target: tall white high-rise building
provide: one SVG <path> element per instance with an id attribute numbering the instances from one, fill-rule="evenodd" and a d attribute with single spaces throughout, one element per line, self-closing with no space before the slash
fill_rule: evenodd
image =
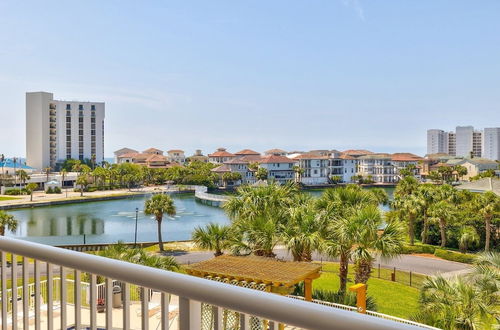
<path id="1" fill-rule="evenodd" d="M 39 169 L 50 167 L 54 168 L 56 164 L 70 158 L 83 160 L 95 158 L 95 163 L 101 163 L 104 159 L 104 128 L 105 106 L 104 102 L 89 102 L 54 100 L 52 93 L 42 92 L 27 92 L 26 97 L 26 165 Z"/>
<path id="2" fill-rule="evenodd" d="M 495 160 L 500 160 L 500 127 L 493 128 L 485 128 L 483 134 L 483 157 L 488 159 Z"/>
<path id="3" fill-rule="evenodd" d="M 443 130 L 437 129 L 429 129 L 427 132 L 427 154 L 448 153 L 448 133 Z"/>
<path id="4" fill-rule="evenodd" d="M 473 126 L 457 126 L 456 129 L 456 156 L 461 157 L 469 157 L 473 149 L 473 136 L 474 130 Z"/>

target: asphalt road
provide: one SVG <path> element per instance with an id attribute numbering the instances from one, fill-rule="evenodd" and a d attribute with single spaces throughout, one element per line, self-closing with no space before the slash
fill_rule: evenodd
<path id="1" fill-rule="evenodd" d="M 426 257 L 411 255 L 402 255 L 398 257 L 390 260 L 380 260 L 378 257 L 373 264 L 378 265 L 379 262 L 382 268 L 395 268 L 406 271 L 410 271 L 427 275 L 435 275 L 441 273 L 454 272 L 470 268 L 470 265 L 450 261 Z M 206 260 L 213 257 L 213 253 L 202 251 L 200 252 L 183 252 L 167 253 L 167 255 L 174 256 L 177 261 L 182 264 L 190 264 Z M 278 258 L 286 260 L 291 260 L 291 256 L 283 249 L 276 249 L 275 252 Z M 337 260 L 329 258 L 316 254 L 312 259 L 319 261 L 337 261 Z"/>

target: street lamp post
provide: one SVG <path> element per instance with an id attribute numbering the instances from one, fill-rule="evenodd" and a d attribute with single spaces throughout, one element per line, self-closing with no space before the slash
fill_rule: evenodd
<path id="1" fill-rule="evenodd" d="M 135 248 L 137 244 L 137 228 L 138 216 L 138 212 L 139 210 L 136 206 L 135 213 L 136 211 L 135 224 L 135 231 L 134 248 Z"/>

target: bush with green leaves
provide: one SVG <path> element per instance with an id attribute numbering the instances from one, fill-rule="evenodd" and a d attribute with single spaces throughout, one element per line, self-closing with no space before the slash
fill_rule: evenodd
<path id="1" fill-rule="evenodd" d="M 350 306 L 356 307 L 356 294 L 351 292 L 347 292 L 345 293 L 327 290 L 320 289 L 318 290 L 313 290 L 312 296 L 314 300 L 316 300 L 334 303 Z M 367 310 L 373 311 L 377 311 L 377 307 L 375 299 L 371 296 L 367 296 L 366 302 L 366 306 Z M 304 288 L 303 281 L 295 286 L 295 288 L 292 294 L 298 296 L 304 296 Z"/>
<path id="2" fill-rule="evenodd" d="M 476 257 L 475 255 L 471 254 L 465 254 L 463 253 L 440 249 L 436 249 L 434 253 L 434 255 L 440 258 L 452 261 L 471 264 L 475 261 Z"/>

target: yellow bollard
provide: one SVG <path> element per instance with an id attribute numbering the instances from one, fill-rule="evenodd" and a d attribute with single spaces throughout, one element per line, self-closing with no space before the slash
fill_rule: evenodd
<path id="1" fill-rule="evenodd" d="M 357 304 L 356 302 L 358 312 L 361 313 L 366 313 L 366 284 L 360 283 L 359 283 L 349 287 L 349 291 L 356 292 L 357 300 Z"/>

